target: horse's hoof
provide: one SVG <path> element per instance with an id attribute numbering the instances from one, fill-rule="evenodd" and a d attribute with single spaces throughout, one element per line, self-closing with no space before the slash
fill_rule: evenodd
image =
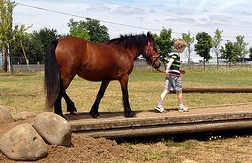
<path id="1" fill-rule="evenodd" d="M 70 111 L 70 114 L 76 116 L 78 116 L 78 113 L 75 111 Z"/>
<path id="2" fill-rule="evenodd" d="M 100 118 L 100 115 L 92 115 L 92 118 Z"/>
<path id="3" fill-rule="evenodd" d="M 125 117 L 129 118 L 136 117 L 136 115 L 134 111 L 130 111 L 132 112 L 126 114 L 125 112 Z"/>
<path id="4" fill-rule="evenodd" d="M 59 115 L 62 117 L 66 120 L 68 120 L 65 115 L 61 114 L 63 115 Z"/>
<path id="5" fill-rule="evenodd" d="M 90 111 L 90 115 L 94 118 L 99 118 L 100 116 L 101 115 L 97 112 L 98 113 L 91 113 Z"/>
<path id="6" fill-rule="evenodd" d="M 96 116 L 92 117 L 97 119 L 101 117 L 98 115 L 99 116 Z"/>
<path id="7" fill-rule="evenodd" d="M 62 117 L 67 120 L 67 119 L 63 113 L 59 113 L 55 112 L 54 113 Z"/>

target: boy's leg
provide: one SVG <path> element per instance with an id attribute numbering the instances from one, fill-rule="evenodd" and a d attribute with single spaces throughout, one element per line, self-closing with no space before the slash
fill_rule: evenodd
<path id="1" fill-rule="evenodd" d="M 182 91 L 183 90 L 179 91 L 178 90 L 177 95 L 179 105 L 182 104 L 183 104 L 182 95 Z"/>
<path id="2" fill-rule="evenodd" d="M 171 88 L 171 81 L 170 83 L 169 79 L 167 75 L 165 79 L 164 91 L 161 93 L 159 101 L 156 107 L 155 106 L 155 110 L 156 110 L 162 113 L 162 112 L 166 112 L 165 111 L 162 105 L 164 100 L 166 96 L 170 91 L 169 91 Z"/>
<path id="3" fill-rule="evenodd" d="M 178 90 L 177 95 L 179 105 L 178 110 L 180 112 L 188 112 L 189 110 L 189 108 L 188 108 L 183 105 L 182 95 L 182 91 L 183 90 L 179 91 Z"/>
<path id="4" fill-rule="evenodd" d="M 160 99 L 156 107 L 155 106 L 155 110 L 156 110 L 162 113 L 162 112 L 166 112 L 165 111 L 162 105 L 162 104 L 166 96 L 169 92 L 168 90 L 165 90 L 161 93 L 160 98 Z"/>
<path id="5" fill-rule="evenodd" d="M 165 90 L 161 93 L 159 102 L 163 102 L 166 96 L 169 92 L 169 90 Z"/>

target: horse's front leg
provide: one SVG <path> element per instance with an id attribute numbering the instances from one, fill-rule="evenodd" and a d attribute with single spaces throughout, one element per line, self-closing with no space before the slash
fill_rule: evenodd
<path id="1" fill-rule="evenodd" d="M 133 117 L 135 116 L 135 112 L 133 111 L 132 110 L 129 103 L 128 87 L 128 76 L 127 76 L 123 78 L 119 81 L 121 85 L 122 94 L 123 98 L 123 102 L 124 110 L 125 117 Z"/>
<path id="2" fill-rule="evenodd" d="M 103 97 L 108 85 L 109 85 L 110 81 L 102 81 L 100 88 L 96 97 L 96 99 L 89 113 L 90 113 L 90 115 L 94 118 L 96 118 L 100 116 L 98 111 L 100 102 Z"/>

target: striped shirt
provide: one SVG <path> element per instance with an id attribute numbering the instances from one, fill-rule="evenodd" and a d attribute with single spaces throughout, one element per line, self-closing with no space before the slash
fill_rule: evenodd
<path id="1" fill-rule="evenodd" d="M 181 64 L 180 60 L 180 56 L 178 52 L 176 52 L 172 54 L 171 58 L 175 59 L 174 60 L 174 61 L 171 66 L 169 70 L 167 71 L 171 74 L 180 75 L 180 70 L 179 72 L 180 68 L 180 62 Z"/>

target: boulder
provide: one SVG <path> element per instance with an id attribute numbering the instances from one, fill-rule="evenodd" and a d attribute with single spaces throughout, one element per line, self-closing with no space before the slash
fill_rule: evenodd
<path id="1" fill-rule="evenodd" d="M 52 145 L 66 146 L 70 146 L 71 144 L 71 138 L 72 132 L 70 124 L 67 121 L 67 120 L 60 116 L 54 113 L 49 112 L 45 112 L 45 113 L 40 114 L 34 119 L 34 123 L 32 125 L 43 139 L 48 143 Z"/>
<path id="2" fill-rule="evenodd" d="M 44 141 L 32 126 L 31 124 L 26 123 L 17 126 L 13 128 L 5 134 L 4 134 L 0 140 L 0 150 L 10 159 L 22 161 L 32 161 L 37 160 L 43 158 L 48 155 L 47 145 Z"/>
<path id="3" fill-rule="evenodd" d="M 12 121 L 13 119 L 8 109 L 3 106 L 0 106 L 0 122 L 8 121 Z"/>

